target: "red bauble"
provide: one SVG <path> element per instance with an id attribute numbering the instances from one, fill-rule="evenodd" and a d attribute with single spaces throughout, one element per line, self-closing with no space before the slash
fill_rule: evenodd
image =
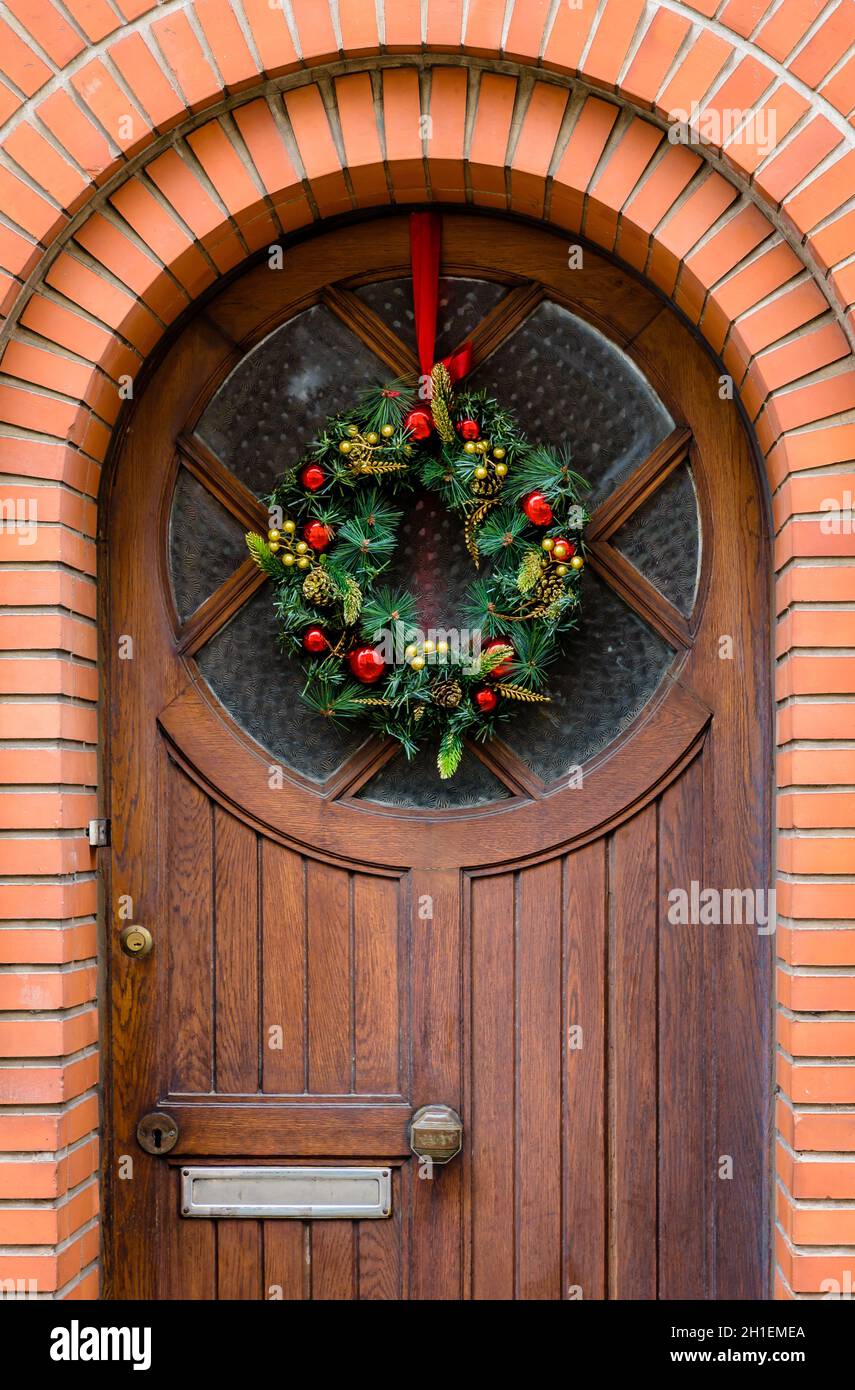
<path id="1" fill-rule="evenodd" d="M 562 563 L 572 558 L 575 553 L 575 544 L 562 537 L 554 538 L 554 544 L 551 551 L 551 558 Z"/>
<path id="2" fill-rule="evenodd" d="M 465 440 L 477 440 L 480 435 L 480 427 L 476 420 L 470 418 L 458 421 L 456 427 L 458 434 Z"/>
<path id="3" fill-rule="evenodd" d="M 413 439 L 420 441 L 426 440 L 430 436 L 433 426 L 433 419 L 430 411 L 422 407 L 414 407 L 407 415 L 404 424 Z"/>
<path id="4" fill-rule="evenodd" d="M 356 648 L 347 655 L 347 662 L 353 676 L 362 683 L 371 684 L 380 679 L 385 670 L 385 664 L 377 651 L 371 645 L 364 645 Z"/>
<path id="5" fill-rule="evenodd" d="M 325 550 L 332 538 L 332 531 L 320 521 L 312 520 L 304 527 L 303 534 L 305 540 L 314 551 L 319 552 Z"/>
<path id="6" fill-rule="evenodd" d="M 529 519 L 534 525 L 541 526 L 549 525 L 553 519 L 553 509 L 542 491 L 536 490 L 529 493 L 522 499 L 521 504 L 523 510 Z"/>
<path id="7" fill-rule="evenodd" d="M 312 492 L 318 491 L 325 483 L 325 474 L 322 468 L 316 464 L 307 464 L 298 472 L 298 479 L 302 486 Z"/>
<path id="8" fill-rule="evenodd" d="M 327 650 L 329 643 L 327 636 L 323 628 L 314 624 L 306 630 L 303 635 L 302 642 L 304 649 L 308 652 L 314 654 L 318 654 Z"/>
<path id="9" fill-rule="evenodd" d="M 514 658 L 512 656 L 501 662 L 498 666 L 494 666 L 489 673 L 489 678 L 494 679 L 504 679 L 510 674 Z M 512 646 L 505 638 L 495 638 L 487 642 L 484 646 L 483 651 L 488 652 L 498 647 L 507 647 Z"/>
<path id="10" fill-rule="evenodd" d="M 488 687 L 483 686 L 476 689 L 473 693 L 473 700 L 479 712 L 486 714 L 491 713 L 496 707 L 498 703 L 498 696 L 495 691 Z"/>

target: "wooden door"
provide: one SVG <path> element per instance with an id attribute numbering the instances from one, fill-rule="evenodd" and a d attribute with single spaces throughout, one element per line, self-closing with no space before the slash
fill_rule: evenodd
<path id="1" fill-rule="evenodd" d="M 350 404 L 358 387 L 414 367 L 406 218 L 396 215 L 296 242 L 278 272 L 261 263 L 221 290 L 175 339 L 136 404 L 114 461 L 106 530 L 109 808 L 114 846 L 107 898 L 112 1017 L 108 1175 L 111 1291 L 118 1297 L 344 1299 L 764 1297 L 769 1273 L 770 942 L 754 925 L 672 925 L 668 913 L 671 890 L 769 888 L 770 661 L 766 523 L 759 482 L 734 405 L 720 398 L 718 371 L 664 302 L 590 250 L 581 269 L 567 269 L 565 241 L 547 231 L 451 211 L 444 219 L 441 353 L 471 337 L 475 380 L 514 406 L 531 437 L 570 442 L 593 487 L 584 621 L 552 683 L 554 703 L 508 726 L 507 744 L 467 749 L 465 769 L 449 786 L 377 741 L 336 734 L 299 704 L 299 676 L 278 653 L 265 579 L 243 556 L 242 530 L 266 524 L 261 498 L 329 412 Z M 180 1208 L 181 1170 L 188 1165 L 326 1165 L 380 1163 L 392 1173 L 391 1215 L 385 1220 L 186 1219 Z M 470 572 L 446 519 L 423 497 L 406 517 L 403 553 L 419 553 L 418 583 L 447 605 Z M 461 1155 L 422 1180 L 407 1141 L 412 1112 L 431 1101 L 454 1106 L 465 1123 Z M 146 1154 L 135 1139 L 139 1117 L 155 1110 L 173 1117 L 180 1135 L 170 1154 Z M 155 950 L 143 960 L 122 955 L 117 934 L 130 919 L 152 930 Z"/>

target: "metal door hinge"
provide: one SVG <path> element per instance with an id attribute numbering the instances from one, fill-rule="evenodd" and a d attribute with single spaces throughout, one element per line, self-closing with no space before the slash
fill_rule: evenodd
<path id="1" fill-rule="evenodd" d="M 88 824 L 88 839 L 90 847 L 108 847 L 111 842 L 111 823 L 109 819 L 91 819 Z"/>

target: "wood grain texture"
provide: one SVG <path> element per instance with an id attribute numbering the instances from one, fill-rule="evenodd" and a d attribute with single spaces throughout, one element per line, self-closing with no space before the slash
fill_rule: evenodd
<path id="1" fill-rule="evenodd" d="M 516 1103 L 515 1108 L 516 1161 L 516 1297 L 524 1300 L 561 1298 L 561 1073 L 562 1059 L 561 1014 L 562 865 L 558 858 L 520 873 L 516 891 L 515 922 Z"/>
<path id="2" fill-rule="evenodd" d="M 609 990 L 609 1091 L 608 1096 L 609 1154 L 608 1233 L 609 1249 L 609 1295 L 618 1299 L 650 1299 L 656 1297 L 657 1175 L 657 942 L 658 927 L 657 824 L 656 807 L 650 807 L 614 833 L 610 849 Z"/>
<path id="3" fill-rule="evenodd" d="M 262 1297 L 262 1223 L 256 1220 L 236 1219 L 225 1219 L 216 1221 L 216 1250 L 217 1296 L 219 1300 L 257 1300 Z"/>
<path id="4" fill-rule="evenodd" d="M 213 952 L 214 928 L 213 889 L 213 810 L 210 800 L 179 770 L 170 764 L 167 774 L 169 816 L 167 889 L 169 919 L 181 928 L 168 934 L 169 968 L 168 976 L 169 1012 L 174 1028 L 174 1046 L 169 1053 L 171 1091 L 206 1092 L 213 1088 L 214 1068 L 214 985 Z"/>
<path id="5" fill-rule="evenodd" d="M 669 894 L 676 888 L 690 893 L 692 882 L 704 883 L 704 763 L 699 758 L 661 798 L 658 809 L 659 947 L 658 976 L 659 1093 L 658 1196 L 659 1244 L 658 1295 L 666 1299 L 708 1297 L 709 1253 L 706 1226 L 697 1216 L 704 1208 L 712 1164 L 706 1095 L 708 1085 L 707 1020 L 713 1012 L 706 967 L 711 950 L 706 940 L 708 929 L 696 924 L 674 925 L 668 919 Z"/>
<path id="6" fill-rule="evenodd" d="M 258 964 L 258 917 L 257 838 L 249 828 L 217 807 L 214 812 L 215 968 L 216 990 L 215 1062 L 216 1089 L 222 1092 L 254 1092 L 259 1085 Z"/>
<path id="7" fill-rule="evenodd" d="M 262 1012 L 262 1090 L 273 1093 L 300 1093 L 307 1089 L 306 1003 L 307 955 L 305 904 L 306 866 L 302 857 L 266 839 L 261 844 L 262 902 L 262 951 L 261 968 Z"/>
<path id="8" fill-rule="evenodd" d="M 294 1220 L 271 1220 L 263 1223 L 263 1281 L 265 1298 L 274 1301 L 300 1301 L 306 1298 L 309 1279 L 309 1254 L 307 1236 L 307 1223 Z"/>
<path id="9" fill-rule="evenodd" d="M 352 1089 L 358 1093 L 401 1094 L 401 1039 L 407 1035 L 402 987 L 407 979 L 400 959 L 401 930 L 398 880 L 356 874 L 353 883 L 353 912 L 354 1060 Z"/>
<path id="10" fill-rule="evenodd" d="M 353 1001 L 351 983 L 352 957 L 352 936 L 350 882 L 348 873 L 311 861 L 307 866 L 306 904 L 308 966 L 308 1001 L 309 1091 L 319 1093 L 346 1093 L 352 1090 L 353 1022 Z"/>
<path id="11" fill-rule="evenodd" d="M 139 527 L 139 516 L 168 516 L 178 440 L 187 437 L 211 393 L 254 342 L 323 295 L 351 313 L 353 284 L 407 273 L 407 219 L 399 214 L 293 244 L 280 274 L 258 265 L 223 289 L 170 347 L 129 421 L 107 479 L 109 727 L 111 1069 L 106 1153 L 110 1293 L 126 1297 L 273 1298 L 372 1298 L 763 1297 L 768 1288 L 770 940 L 749 927 L 678 936 L 666 921 L 664 888 L 688 876 L 731 889 L 768 886 L 770 803 L 767 523 L 744 434 L 732 405 L 717 399 L 717 369 L 654 294 L 587 249 L 584 270 L 568 271 L 564 239 L 544 230 L 455 212 L 444 219 L 444 271 L 501 280 L 512 293 L 472 336 L 483 353 L 546 292 L 627 350 L 669 406 L 679 431 L 605 506 L 598 564 L 615 518 L 653 490 L 688 446 L 702 520 L 702 569 L 695 613 L 683 624 L 631 574 L 600 565 L 607 579 L 681 648 L 671 674 L 632 727 L 585 768 L 583 789 L 545 788 L 494 744 L 486 758 L 519 794 L 502 805 L 435 813 L 377 809 L 348 795 L 387 755 L 369 747 L 320 791 L 296 774 L 270 789 L 267 756 L 212 699 L 191 655 L 247 598 L 249 572 L 215 594 L 194 630 L 177 633 L 165 564 L 163 526 Z M 175 1156 L 228 1162 L 388 1162 L 393 1170 L 393 1217 L 379 1222 L 181 1221 L 174 1167 L 137 1149 L 137 1119 L 160 1103 L 181 1128 Z M 451 1104 L 464 1116 L 464 1153 L 427 1179 L 409 1153 L 410 1114 L 428 1101 Z M 186 447 L 197 476 L 234 514 L 258 520 L 260 506 L 218 461 Z M 122 897 L 155 933 L 155 952 L 130 962 L 114 946 Z M 134 1182 L 116 1181 L 117 1155 L 134 1154 Z M 118 660 L 118 634 L 132 635 L 138 660 Z M 718 638 L 734 636 L 734 662 L 718 660 Z M 732 1154 L 734 1179 L 719 1181 L 715 1162 Z M 269 1029 L 282 1028 L 282 1047 L 268 1047 Z M 578 1024 L 584 1045 L 568 1046 Z"/>
<path id="12" fill-rule="evenodd" d="M 312 1296 L 314 1300 L 329 1301 L 352 1301 L 357 1295 L 357 1245 L 359 1223 L 341 1220 L 333 1221 L 317 1221 L 309 1223 L 312 1269 Z"/>
<path id="13" fill-rule="evenodd" d="M 564 931 L 564 998 L 563 1041 L 565 1049 L 565 1088 L 563 1118 L 564 1192 L 564 1296 L 600 1299 L 607 1295 L 607 1117 L 606 1113 L 608 920 L 607 913 L 607 844 L 600 839 L 567 856 L 565 872 Z"/>
<path id="14" fill-rule="evenodd" d="M 470 984 L 469 1097 L 466 1118 L 468 1138 L 467 1157 L 470 1169 L 471 1293 L 473 1298 L 506 1300 L 514 1297 L 515 1203 L 516 1148 L 513 1112 L 515 1101 L 515 875 L 507 874 L 472 879 L 470 883 Z"/>

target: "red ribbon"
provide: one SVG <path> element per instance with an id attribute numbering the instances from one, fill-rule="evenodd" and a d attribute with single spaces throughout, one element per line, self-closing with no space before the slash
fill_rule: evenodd
<path id="1" fill-rule="evenodd" d="M 441 216 L 434 212 L 415 212 L 410 215 L 410 239 L 416 337 L 420 368 L 423 375 L 429 375 L 435 363 L 436 328 L 439 297 L 439 275 L 441 240 Z M 443 360 L 454 382 L 458 381 L 471 370 L 472 344 L 468 342 Z"/>

